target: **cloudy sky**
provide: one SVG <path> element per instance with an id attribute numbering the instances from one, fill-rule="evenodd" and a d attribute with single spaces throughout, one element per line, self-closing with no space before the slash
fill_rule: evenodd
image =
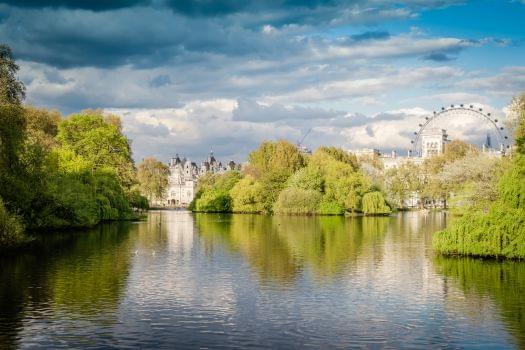
<path id="1" fill-rule="evenodd" d="M 0 41 L 10 45 L 21 67 L 20 77 L 27 86 L 27 103 L 58 109 L 66 115 L 87 108 L 101 108 L 123 116 L 126 133 L 132 140 L 136 160 L 151 154 L 164 161 L 177 152 L 199 161 L 212 148 L 220 158 L 242 161 L 261 140 L 284 138 L 294 142 L 312 127 L 305 144 L 313 148 L 321 144 L 341 146 L 350 149 L 366 147 L 407 150 L 411 136 L 424 116 L 443 105 L 464 103 L 480 105 L 503 119 L 505 107 L 513 96 L 525 90 L 525 1 L 390 0 L 200 0 L 196 1 L 170 0 L 51 0 L 0 1 Z M 479 121 L 459 116 L 444 122 L 451 136 L 478 142 L 485 137 L 486 129 Z"/>

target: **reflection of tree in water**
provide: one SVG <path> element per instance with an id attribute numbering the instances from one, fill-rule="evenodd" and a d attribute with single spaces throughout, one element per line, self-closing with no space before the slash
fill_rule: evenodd
<path id="1" fill-rule="evenodd" d="M 277 228 L 277 232 L 293 251 L 293 255 L 298 257 L 304 265 L 309 266 L 317 277 L 335 277 L 340 271 L 345 271 L 348 266 L 355 265 L 356 261 L 364 254 L 373 254 L 375 259 L 381 255 L 381 250 L 376 246 L 381 242 L 390 219 L 381 217 L 346 218 L 338 216 L 326 216 L 322 217 L 275 217 L 274 224 Z"/>
<path id="2" fill-rule="evenodd" d="M 231 251 L 239 251 L 264 280 L 292 281 L 303 267 L 309 266 L 316 276 L 332 277 L 357 260 L 362 253 L 380 255 L 380 250 L 376 245 L 381 241 L 390 220 L 389 218 L 368 217 L 364 218 L 324 217 L 241 215 L 205 215 L 197 214 L 196 219 L 199 235 L 204 238 L 206 249 L 216 244 L 224 245 Z"/>
<path id="3" fill-rule="evenodd" d="M 206 244 L 220 244 L 235 252 L 239 251 L 257 271 L 263 279 L 273 279 L 285 282 L 295 278 L 300 268 L 300 264 L 291 253 L 290 249 L 272 225 L 272 217 L 261 215 L 235 215 L 227 216 L 223 215 L 197 214 L 196 219 L 199 235 L 207 240 Z"/>
<path id="4" fill-rule="evenodd" d="M 34 310 L 56 312 L 60 309 L 65 309 L 72 314 L 93 315 L 116 308 L 123 292 L 130 265 L 130 253 L 126 246 L 130 226 L 125 224 L 109 224 L 100 226 L 95 229 L 77 234 L 65 233 L 44 237 L 41 245 L 34 251 L 3 258 L 0 262 L 0 344 L 8 348 L 16 347 L 17 333 L 23 329 L 22 321 Z"/>
<path id="5" fill-rule="evenodd" d="M 435 257 L 434 265 L 438 271 L 445 279 L 445 288 L 450 279 L 454 285 L 461 289 L 466 295 L 468 299 L 489 297 L 499 309 L 503 321 L 507 326 L 508 331 L 514 335 L 518 347 L 525 349 L 525 262 L 484 260 L 471 258 L 457 258 Z M 445 289 L 445 299 L 448 294 Z"/>

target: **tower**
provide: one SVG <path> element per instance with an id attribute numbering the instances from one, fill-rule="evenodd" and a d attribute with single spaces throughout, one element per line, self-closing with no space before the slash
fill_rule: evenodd
<path id="1" fill-rule="evenodd" d="M 442 154 L 444 152 L 447 134 L 446 135 L 446 130 L 437 128 L 431 128 L 423 130 L 422 134 L 422 158 L 427 158 L 436 155 Z"/>
<path id="2" fill-rule="evenodd" d="M 485 146 L 489 149 L 493 148 L 492 147 L 490 134 L 487 133 L 486 138 Z"/>

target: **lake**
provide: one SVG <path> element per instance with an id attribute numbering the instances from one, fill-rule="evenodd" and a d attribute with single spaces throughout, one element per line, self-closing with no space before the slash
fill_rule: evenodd
<path id="1" fill-rule="evenodd" d="M 47 235 L 40 238 L 38 251 L 0 258 L 0 348 L 308 348 L 525 348 L 525 262 L 436 257 L 431 248 L 432 234 L 445 227 L 448 219 L 444 213 L 403 213 L 388 217 L 294 217 L 249 215 L 198 214 L 180 211 L 151 211 L 146 222 L 105 224 L 88 231 Z"/>

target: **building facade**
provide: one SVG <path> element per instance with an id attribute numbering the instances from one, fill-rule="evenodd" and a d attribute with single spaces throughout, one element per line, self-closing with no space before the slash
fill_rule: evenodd
<path id="1" fill-rule="evenodd" d="M 427 158 L 432 156 L 441 154 L 444 152 L 447 138 L 446 130 L 437 128 L 430 128 L 424 130 L 421 135 L 421 146 L 422 152 L 421 154 L 422 158 Z"/>
<path id="2" fill-rule="evenodd" d="M 170 207 L 187 207 L 195 197 L 198 178 L 207 173 L 215 173 L 219 174 L 230 170 L 234 170 L 238 168 L 237 164 L 232 160 L 225 165 L 215 159 L 212 151 L 208 157 L 198 165 L 185 157 L 177 155 L 170 159 L 168 165 L 170 173 L 168 181 L 168 188 L 164 197 L 163 206 Z"/>

